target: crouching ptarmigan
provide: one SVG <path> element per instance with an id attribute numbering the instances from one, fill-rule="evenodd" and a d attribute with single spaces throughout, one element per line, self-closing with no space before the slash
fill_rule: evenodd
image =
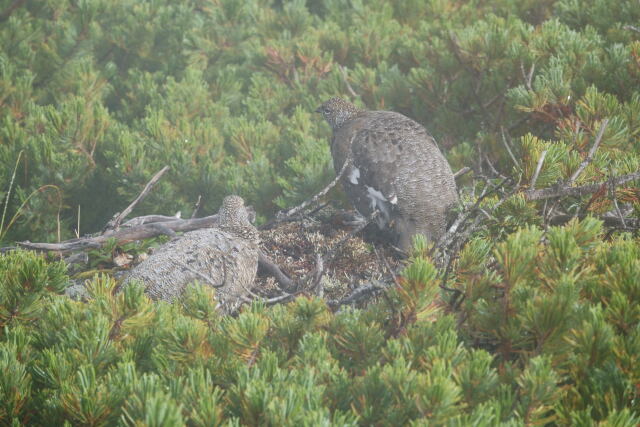
<path id="1" fill-rule="evenodd" d="M 399 247 L 405 250 L 411 248 L 412 237 L 419 232 L 431 241 L 437 240 L 445 231 L 448 211 L 457 203 L 458 198 L 454 176 L 448 163 L 438 148 L 434 139 L 419 123 L 399 113 L 388 111 L 368 111 L 359 109 L 352 104 L 340 98 L 331 98 L 317 109 L 333 129 L 331 151 L 336 172 L 341 170 L 345 161 L 350 157 L 352 163 L 345 172 L 342 182 L 348 197 L 360 214 L 368 216 L 376 209 L 380 210 L 377 221 L 380 228 L 388 227 L 393 231 Z"/>
<path id="2" fill-rule="evenodd" d="M 257 229 L 249 222 L 249 215 L 241 197 L 233 195 L 225 197 L 219 212 L 219 225 L 214 228 L 201 229 L 188 232 L 158 248 L 150 257 L 132 269 L 122 282 L 125 286 L 134 280 L 141 282 L 145 285 L 145 293 L 155 300 L 172 301 L 181 294 L 189 283 L 196 281 L 216 288 L 216 295 L 224 312 L 233 312 L 240 304 L 252 286 L 257 271 L 259 235 Z"/>

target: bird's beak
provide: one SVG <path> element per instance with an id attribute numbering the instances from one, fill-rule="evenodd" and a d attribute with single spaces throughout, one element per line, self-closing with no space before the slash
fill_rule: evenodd
<path id="1" fill-rule="evenodd" d="M 317 113 L 322 113 L 322 107 L 318 107 L 315 111 Z"/>

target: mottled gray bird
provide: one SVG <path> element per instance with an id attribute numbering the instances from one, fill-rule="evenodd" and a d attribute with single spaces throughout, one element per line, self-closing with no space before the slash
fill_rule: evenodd
<path id="1" fill-rule="evenodd" d="M 232 312 L 239 306 L 251 287 L 257 271 L 259 235 L 257 229 L 249 222 L 249 214 L 241 197 L 233 195 L 225 197 L 219 212 L 219 223 L 217 227 L 191 231 L 161 246 L 147 259 L 132 269 L 123 281 L 125 286 L 134 280 L 144 283 L 146 294 L 155 300 L 171 301 L 182 294 L 188 284 L 196 281 L 216 288 L 216 295 L 224 312 Z"/>
<path id="2" fill-rule="evenodd" d="M 454 176 L 448 163 L 438 148 L 434 139 L 419 123 L 399 113 L 388 111 L 372 111 L 362 110 L 340 98 L 331 98 L 320 106 L 316 111 L 321 113 L 333 130 L 331 151 L 336 172 L 341 170 L 348 157 L 352 164 L 347 166 L 342 182 L 348 197 L 360 214 L 368 216 L 377 209 L 379 213 L 377 221 L 380 228 L 390 228 L 395 236 L 398 245 L 404 250 L 410 249 L 413 235 L 420 233 L 431 241 L 437 240 L 445 231 L 448 211 L 457 203 L 458 198 Z"/>

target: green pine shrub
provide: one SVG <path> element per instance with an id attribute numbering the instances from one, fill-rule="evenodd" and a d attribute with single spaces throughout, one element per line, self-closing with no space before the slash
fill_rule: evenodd
<path id="1" fill-rule="evenodd" d="M 478 236 L 462 250 L 446 285 L 464 294 L 457 311 L 447 304 L 452 292 L 440 288 L 443 278 L 424 253 L 424 242 L 419 242 L 395 288 L 365 309 L 345 309 L 333 314 L 321 299 L 301 297 L 287 304 L 268 307 L 259 301 L 244 308 L 237 317 L 221 316 L 216 310 L 215 292 L 208 286 L 193 285 L 178 304 L 152 303 L 136 285 L 115 294 L 116 281 L 99 275 L 87 283 L 90 296 L 86 303 L 73 301 L 60 293 L 69 282 L 59 263 L 48 263 L 40 256 L 20 251 L 1 256 L 4 289 L 15 289 L 1 300 L 0 311 L 15 314 L 4 322 L 0 342 L 0 420 L 4 423 L 110 425 L 114 424 L 205 425 L 215 424 L 324 425 L 345 424 L 514 425 L 595 423 L 633 426 L 640 421 L 638 398 L 640 334 L 640 242 L 627 234 L 604 241 L 602 222 L 590 218 L 547 229 L 526 226 L 494 243 Z"/>
<path id="2" fill-rule="evenodd" d="M 165 164 L 172 169 L 134 213 L 190 213 L 199 194 L 203 199 L 203 212 L 214 212 L 225 193 L 237 192 L 256 208 L 261 222 L 278 210 L 307 198 L 328 181 L 333 173 L 328 148 L 328 127 L 312 112 L 322 100 L 337 94 L 351 97 L 359 105 L 397 110 L 425 124 L 441 143 L 455 170 L 468 165 L 481 172 L 490 167 L 527 185 L 543 150 L 548 152 L 536 185 L 541 188 L 569 178 L 587 152 L 605 118 L 610 120 L 599 151 L 577 184 L 638 170 L 640 46 L 635 29 L 640 15 L 633 1 L 600 0 L 586 4 L 573 0 L 534 2 L 503 1 L 458 3 L 446 1 L 388 3 L 383 1 L 263 2 L 143 2 L 101 0 L 83 3 L 49 2 L 5 9 L 0 30 L 0 199 L 7 208 L 0 237 L 2 242 L 37 237 L 39 241 L 71 237 L 79 222 L 80 234 L 99 230 L 108 218 L 134 198 L 144 183 Z M 600 213 L 612 207 L 608 198 L 589 207 Z M 637 195 L 616 191 L 618 201 L 637 202 Z M 9 185 L 16 165 L 14 186 Z"/>
<path id="3" fill-rule="evenodd" d="M 601 145 L 574 185 L 588 184 L 640 170 L 640 11 L 635 0 L 455 1 L 263 1 L 203 0 L 146 2 L 127 0 L 16 2 L 0 0 L 0 247 L 17 240 L 52 241 L 100 230 L 113 214 L 123 209 L 165 164 L 172 168 L 132 214 L 192 212 L 199 195 L 203 199 L 202 213 L 212 213 L 226 194 L 238 193 L 257 209 L 259 223 L 314 194 L 334 176 L 328 146 L 331 130 L 312 111 L 326 98 L 341 94 L 364 108 L 397 110 L 424 124 L 436 138 L 455 171 L 467 165 L 483 180 L 467 175 L 458 180 L 464 204 L 473 205 L 485 190 L 509 178 L 509 185 L 524 190 L 549 188 L 569 181 L 599 138 Z M 88 280 L 89 301 L 75 302 L 61 294 L 70 282 L 64 264 L 22 250 L 0 254 L 0 424 L 15 425 L 479 425 L 597 425 L 632 426 L 640 424 L 640 243 L 637 235 L 606 229 L 598 218 L 623 206 L 636 221 L 640 214 L 640 194 L 632 182 L 591 194 L 548 201 L 528 200 L 520 190 L 510 197 L 495 191 L 478 202 L 486 217 L 444 273 L 430 258 L 427 243 L 419 239 L 396 284 L 366 308 L 331 311 L 321 299 L 304 297 L 270 308 L 258 300 L 233 318 L 218 314 L 214 290 L 195 284 L 177 304 L 152 303 L 136 285 L 117 293 L 117 281 L 104 274 Z M 116 250 L 140 250 L 150 243 L 120 247 L 114 241 L 91 254 L 91 268 L 102 269 Z M 549 208 L 575 219 L 549 227 Z"/>

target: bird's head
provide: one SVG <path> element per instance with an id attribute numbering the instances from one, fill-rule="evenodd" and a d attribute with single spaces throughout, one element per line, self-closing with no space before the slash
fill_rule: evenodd
<path id="1" fill-rule="evenodd" d="M 255 219 L 255 212 L 247 207 L 241 197 L 236 195 L 230 195 L 225 197 L 219 210 L 219 222 L 218 227 L 223 230 L 240 237 L 255 243 L 259 242 L 259 234 L 255 227 L 250 223 Z"/>
<path id="2" fill-rule="evenodd" d="M 333 130 L 340 128 L 345 123 L 357 115 L 361 110 L 351 103 L 339 97 L 334 97 L 324 102 L 318 109 L 314 110 L 322 114 L 324 119 L 329 123 Z"/>
<path id="3" fill-rule="evenodd" d="M 223 219 L 227 220 L 231 220 L 231 222 L 246 221 L 248 222 L 248 213 L 243 200 L 242 197 L 235 195 L 229 195 L 224 198 L 219 213 Z"/>

